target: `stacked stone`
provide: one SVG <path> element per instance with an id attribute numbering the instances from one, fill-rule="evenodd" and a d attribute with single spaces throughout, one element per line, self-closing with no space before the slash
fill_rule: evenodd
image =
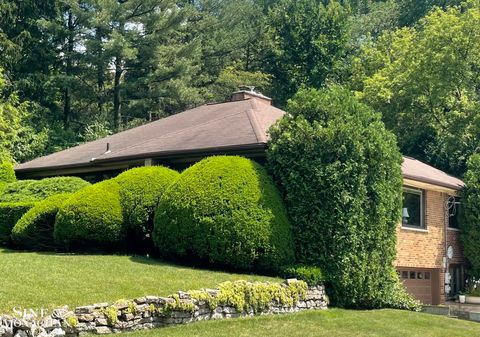
<path id="1" fill-rule="evenodd" d="M 323 285 L 308 288 L 305 298 L 290 306 L 275 302 L 270 303 L 267 309 L 256 313 L 253 309 L 239 311 L 235 307 L 221 304 L 212 309 L 206 301 L 194 299 L 187 292 L 178 292 L 175 297 L 163 297 L 149 296 L 137 298 L 132 301 L 125 301 L 114 304 L 102 303 L 79 307 L 70 312 L 67 307 L 55 310 L 51 316 L 39 322 L 24 317 L 19 324 L 9 329 L 0 324 L 0 337 L 74 337 L 89 334 L 103 334 L 157 328 L 171 325 L 184 324 L 205 320 L 216 320 L 258 315 L 288 313 L 311 309 L 327 309 L 328 299 Z M 218 296 L 220 290 L 210 289 L 206 291 L 214 298 Z M 297 280 L 287 280 L 287 282 L 294 282 Z M 168 310 L 173 307 L 177 309 Z"/>

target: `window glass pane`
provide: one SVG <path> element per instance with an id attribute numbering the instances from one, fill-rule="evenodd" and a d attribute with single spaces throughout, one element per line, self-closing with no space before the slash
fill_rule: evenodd
<path id="1" fill-rule="evenodd" d="M 415 279 L 416 277 L 416 273 L 413 271 L 411 271 L 410 274 L 410 279 Z"/>
<path id="2" fill-rule="evenodd" d="M 449 227 L 452 228 L 459 228 L 459 217 L 460 205 L 460 201 L 459 197 L 454 197 L 454 202 L 450 202 L 449 205 Z"/>
<path id="3" fill-rule="evenodd" d="M 423 272 L 417 272 L 417 279 L 423 279 Z"/>
<path id="4" fill-rule="evenodd" d="M 408 279 L 408 271 L 402 271 L 402 278 L 404 279 Z"/>
<path id="5" fill-rule="evenodd" d="M 422 204 L 421 192 L 403 191 L 403 212 L 402 217 L 403 225 L 409 226 L 422 227 L 422 207 L 421 202 Z"/>

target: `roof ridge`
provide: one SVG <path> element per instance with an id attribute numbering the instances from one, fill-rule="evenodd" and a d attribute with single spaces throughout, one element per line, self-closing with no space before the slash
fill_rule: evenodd
<path id="1" fill-rule="evenodd" d="M 262 142 L 265 143 L 267 142 L 266 138 L 264 134 L 260 128 L 255 112 L 259 111 L 256 99 L 250 99 L 250 104 L 252 108 L 247 110 L 246 113 L 251 125 L 255 135 L 258 142 Z"/>
<path id="2" fill-rule="evenodd" d="M 190 126 L 173 132 L 169 132 L 161 135 L 160 136 L 151 138 L 142 142 L 136 143 L 136 144 L 125 147 L 120 150 L 116 151 L 113 149 L 108 155 L 116 154 L 121 153 L 129 149 L 145 144 L 154 140 L 157 140 L 169 136 L 181 133 L 188 130 L 201 126 L 208 125 L 208 124 L 216 122 L 223 119 L 243 113 L 243 111 L 239 111 L 241 112 L 237 112 L 230 114 L 221 116 L 221 117 L 210 120 L 206 122 Z M 96 158 L 96 160 L 98 160 L 104 158 L 107 154 L 108 153 L 103 153 L 103 154 Z"/>

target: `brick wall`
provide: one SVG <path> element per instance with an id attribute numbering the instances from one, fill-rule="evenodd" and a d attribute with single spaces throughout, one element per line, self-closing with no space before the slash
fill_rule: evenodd
<path id="1" fill-rule="evenodd" d="M 415 230 L 402 227 L 401 223 L 397 227 L 397 257 L 394 264 L 398 267 L 404 267 L 425 268 L 440 269 L 440 290 L 441 302 L 445 302 L 444 280 L 445 276 L 445 272 L 443 260 L 445 255 L 445 224 L 448 220 L 445 214 L 444 205 L 448 197 L 447 193 L 440 192 L 429 190 L 424 190 L 424 201 L 426 230 Z M 453 246 L 454 250 L 454 258 L 448 262 L 463 264 L 464 260 L 461 246 L 459 242 L 459 232 L 456 230 L 447 229 L 447 244 Z"/>

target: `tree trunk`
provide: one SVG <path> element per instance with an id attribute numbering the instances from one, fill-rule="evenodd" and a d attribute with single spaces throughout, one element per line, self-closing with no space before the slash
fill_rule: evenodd
<path id="1" fill-rule="evenodd" d="M 120 86 L 121 78 L 123 71 L 122 64 L 122 60 L 121 56 L 117 55 L 115 59 L 115 71 L 114 82 L 113 113 L 114 130 L 117 131 L 119 130 L 121 118 L 121 101 Z"/>
<path id="2" fill-rule="evenodd" d="M 97 27 L 95 31 L 95 38 L 97 45 L 97 86 L 98 94 L 97 103 L 100 115 L 103 111 L 105 91 L 105 70 L 103 56 L 102 40 L 103 34 L 101 27 Z"/>
<path id="3" fill-rule="evenodd" d="M 72 60 L 74 48 L 74 30 L 73 15 L 70 10 L 68 13 L 68 19 L 67 26 L 68 32 L 67 43 L 66 62 L 66 66 L 65 71 L 67 82 L 64 89 L 64 107 L 63 112 L 64 116 L 63 120 L 64 124 L 64 129 L 68 128 L 70 124 L 71 114 L 71 108 L 70 85 L 70 77 L 72 74 Z"/>

